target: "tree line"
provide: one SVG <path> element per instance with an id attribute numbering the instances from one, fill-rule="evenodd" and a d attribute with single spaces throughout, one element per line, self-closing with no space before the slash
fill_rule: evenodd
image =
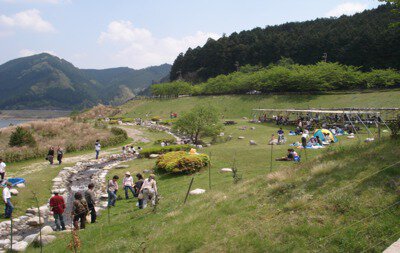
<path id="1" fill-rule="evenodd" d="M 339 18 L 322 18 L 312 21 L 288 23 L 264 28 L 256 28 L 250 31 L 244 31 L 225 36 L 217 40 L 210 39 L 203 47 L 191 48 L 177 57 L 170 72 L 171 81 L 181 79 L 192 82 L 202 82 L 222 74 L 230 74 L 246 64 L 266 66 L 277 61 L 282 57 L 290 58 L 300 64 L 314 64 L 320 61 L 324 55 L 327 62 L 338 62 L 342 64 L 356 66 L 363 66 L 363 70 L 383 68 L 391 68 L 400 69 L 400 26 L 393 26 L 389 25 L 400 21 L 400 15 L 396 14 L 397 7 L 393 4 L 386 4 L 372 10 L 368 10 L 352 16 L 343 16 Z"/>
<path id="2" fill-rule="evenodd" d="M 397 70 L 391 69 L 373 69 L 367 72 L 362 71 L 360 67 L 349 66 L 338 63 L 332 63 L 320 62 L 316 64 L 308 65 L 295 64 L 291 59 L 284 58 L 275 64 L 271 64 L 267 67 L 246 65 L 242 67 L 237 71 L 226 75 L 219 75 L 204 82 L 196 84 L 192 84 L 184 81 L 178 81 L 167 83 L 155 84 L 151 87 L 151 91 L 154 96 L 167 97 L 176 97 L 182 95 L 205 95 L 228 94 L 244 94 L 253 91 L 258 91 L 263 93 L 276 92 L 318 92 L 348 90 L 371 89 L 391 88 L 396 87 L 400 84 L 400 74 Z"/>

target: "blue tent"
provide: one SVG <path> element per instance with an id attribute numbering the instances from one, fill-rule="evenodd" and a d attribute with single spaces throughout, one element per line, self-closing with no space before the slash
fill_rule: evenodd
<path id="1" fill-rule="evenodd" d="M 324 134 L 328 133 L 335 143 L 339 141 L 338 140 L 336 136 L 330 131 L 326 129 L 317 129 L 315 133 L 314 132 L 314 137 L 317 137 L 318 136 L 321 141 L 325 141 L 325 137 Z"/>
<path id="2" fill-rule="evenodd" d="M 23 178 L 8 178 L 10 179 L 6 180 L 12 184 L 12 186 L 16 186 L 18 184 L 25 183 L 25 179 Z"/>

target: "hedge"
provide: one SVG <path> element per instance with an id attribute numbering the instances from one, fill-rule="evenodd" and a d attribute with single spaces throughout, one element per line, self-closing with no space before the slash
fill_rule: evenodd
<path id="1" fill-rule="evenodd" d="M 171 146 L 146 148 L 141 151 L 140 154 L 141 157 L 150 158 L 148 157 L 152 154 L 164 154 L 168 152 L 177 151 L 188 151 L 193 147 L 189 145 L 169 145 Z"/>

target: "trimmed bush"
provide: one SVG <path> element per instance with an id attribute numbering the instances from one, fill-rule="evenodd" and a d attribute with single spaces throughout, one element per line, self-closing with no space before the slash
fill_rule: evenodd
<path id="1" fill-rule="evenodd" d="M 154 142 L 154 144 L 158 145 L 162 143 L 160 142 L 175 143 L 176 141 L 176 139 L 175 138 L 171 138 L 167 139 L 169 138 L 165 138 L 163 139 L 159 139 Z"/>
<path id="2" fill-rule="evenodd" d="M 208 155 L 204 154 L 189 154 L 184 151 L 179 151 L 175 152 L 170 152 L 160 156 L 156 162 L 156 169 L 165 172 L 170 173 L 168 172 L 177 173 L 184 173 L 188 174 L 196 172 L 208 165 L 210 161 Z"/>
<path id="3" fill-rule="evenodd" d="M 191 147 L 190 145 L 169 145 L 171 146 L 160 147 L 156 147 L 143 149 L 140 153 L 141 157 L 150 158 L 148 157 L 152 154 L 163 154 L 174 151 L 188 151 L 192 148 Z"/>
<path id="4" fill-rule="evenodd" d="M 36 144 L 36 142 L 31 132 L 21 127 L 17 127 L 15 131 L 11 133 L 10 139 L 9 142 L 9 146 L 14 147 L 18 147 L 27 146 L 34 147 Z"/>

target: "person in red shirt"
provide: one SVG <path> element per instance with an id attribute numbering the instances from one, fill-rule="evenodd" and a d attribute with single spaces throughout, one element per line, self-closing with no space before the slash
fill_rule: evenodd
<path id="1" fill-rule="evenodd" d="M 54 218 L 55 220 L 56 230 L 58 231 L 62 230 L 66 230 L 65 225 L 63 214 L 66 207 L 64 199 L 62 196 L 59 196 L 59 192 L 57 191 L 53 191 L 54 195 L 50 200 L 50 209 L 53 213 Z"/>

